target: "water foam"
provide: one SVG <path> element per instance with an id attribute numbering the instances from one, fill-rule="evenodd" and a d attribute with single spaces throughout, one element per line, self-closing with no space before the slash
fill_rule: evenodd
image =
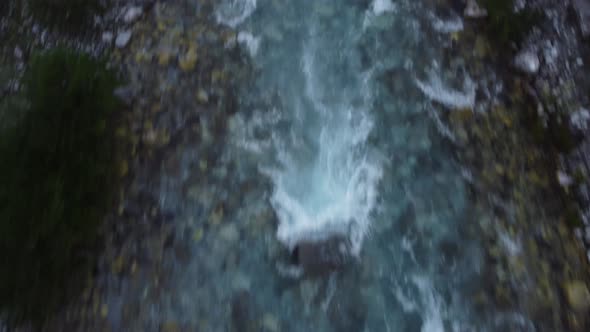
<path id="1" fill-rule="evenodd" d="M 302 240 L 320 241 L 335 235 L 349 236 L 351 253 L 358 256 L 363 240 L 369 230 L 371 213 L 377 201 L 377 184 L 382 175 L 381 167 L 369 154 L 366 142 L 373 125 L 367 110 L 353 107 L 347 97 L 341 96 L 341 103 L 327 105 L 323 103 L 323 83 L 319 82 L 314 57 L 314 46 L 307 47 L 303 60 L 303 69 L 306 80 L 306 94 L 313 104 L 312 110 L 298 107 L 295 113 L 300 115 L 312 111 L 322 126 L 318 133 L 307 133 L 315 136 L 317 140 L 311 144 L 315 149 L 313 155 L 306 159 L 302 160 L 296 149 L 281 148 L 281 167 L 273 170 L 266 170 L 266 174 L 272 178 L 275 186 L 270 200 L 279 218 L 278 239 L 286 245 L 292 247 Z M 363 93 L 366 100 L 369 96 L 368 77 L 363 77 Z"/>
<path id="2" fill-rule="evenodd" d="M 374 0 L 371 5 L 371 9 L 374 14 L 377 15 L 381 15 L 388 12 L 394 12 L 396 8 L 395 4 L 393 4 L 391 0 Z"/>
<path id="3" fill-rule="evenodd" d="M 256 10 L 257 4 L 257 0 L 223 0 L 221 4 L 217 6 L 217 11 L 216 9 L 215 16 L 218 23 L 226 25 L 232 28 L 234 28 L 246 20 Z"/>
<path id="4" fill-rule="evenodd" d="M 466 77 L 463 84 L 463 91 L 456 90 L 445 85 L 439 75 L 431 71 L 428 74 L 428 81 L 422 81 L 418 79 L 414 80 L 419 89 L 429 98 L 451 109 L 467 109 L 475 107 L 475 84 L 470 78 Z"/>

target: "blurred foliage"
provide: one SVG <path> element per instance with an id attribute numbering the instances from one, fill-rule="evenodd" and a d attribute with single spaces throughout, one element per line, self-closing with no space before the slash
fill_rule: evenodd
<path id="1" fill-rule="evenodd" d="M 118 102 L 112 92 L 117 82 L 114 73 L 106 69 L 105 64 L 88 56 L 61 49 L 34 55 L 23 79 L 23 91 L 20 95 L 2 99 L 0 103 L 0 118 L 2 122 L 0 129 L 0 242 L 0 311 L 13 323 L 27 320 L 39 324 L 74 292 L 79 290 L 87 280 L 94 262 L 93 248 L 97 245 L 98 227 L 112 203 L 116 180 L 115 169 L 114 136 L 111 131 Z"/>
<path id="2" fill-rule="evenodd" d="M 29 0 L 34 16 L 50 26 L 57 28 L 64 32 L 73 33 L 77 32 L 77 29 L 90 27 L 94 21 L 94 15 L 102 13 L 104 9 L 99 0 Z"/>
<path id="3" fill-rule="evenodd" d="M 538 10 L 529 8 L 525 8 L 515 13 L 514 0 L 483 0 L 482 5 L 488 12 L 489 21 L 486 29 L 490 38 L 501 44 L 507 45 L 511 42 L 520 43 L 523 39 L 542 18 L 543 14 Z"/>

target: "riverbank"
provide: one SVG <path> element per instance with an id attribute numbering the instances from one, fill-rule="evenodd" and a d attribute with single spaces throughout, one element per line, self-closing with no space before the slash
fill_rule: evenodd
<path id="1" fill-rule="evenodd" d="M 494 18 L 469 12 L 464 3 L 456 4 L 456 9 L 464 14 L 465 29 L 450 32 L 449 58 L 458 53 L 465 61 L 469 73 L 477 83 L 477 97 L 474 109 L 447 110 L 445 114 L 459 152 L 459 158 L 466 167 L 466 175 L 470 178 L 477 201 L 493 207 L 499 214 L 494 220 L 482 221 L 482 226 L 487 238 L 488 258 L 492 263 L 489 273 L 492 286 L 488 298 L 500 305 L 524 309 L 539 331 L 585 331 L 589 329 L 587 314 L 590 307 L 588 288 L 590 251 L 584 248 L 587 220 L 584 216 L 586 209 L 587 167 L 582 156 L 587 155 L 585 134 L 588 118 L 584 107 L 587 103 L 587 41 L 583 40 L 570 2 L 524 1 L 515 10 L 540 13 L 539 17 L 519 41 L 503 41 L 487 33 Z"/>

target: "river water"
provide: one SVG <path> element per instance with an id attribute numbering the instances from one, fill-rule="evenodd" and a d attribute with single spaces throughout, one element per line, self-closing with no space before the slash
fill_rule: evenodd
<path id="1" fill-rule="evenodd" d="M 452 134 L 446 130 L 437 114 L 445 108 L 472 108 L 475 92 L 472 81 L 460 71 L 443 72 L 443 45 L 449 33 L 463 26 L 459 15 L 435 9 L 434 1 L 395 0 L 221 0 L 216 4 L 215 17 L 218 23 L 235 29 L 242 55 L 256 73 L 236 90 L 237 110 L 228 120 L 228 133 L 214 166 L 199 160 L 199 151 L 181 151 L 180 161 L 187 165 L 196 163 L 207 175 L 198 187 L 188 189 L 190 198 L 180 197 L 179 180 L 165 175 L 161 204 L 177 211 L 186 224 L 178 227 L 183 235 L 188 228 L 192 237 L 189 262 L 172 266 L 168 293 L 157 303 L 143 302 L 143 311 L 149 311 L 152 323 L 174 321 L 206 331 L 469 331 L 529 331 L 532 323 L 517 313 L 477 304 L 478 295 L 487 287 L 485 262 L 478 229 L 482 219 L 492 219 L 492 213 L 472 204 L 466 175 L 453 157 Z M 327 252 L 338 257 L 338 268 L 311 275 L 297 260 L 313 261 Z M 301 252 L 300 243 L 310 244 L 310 251 Z M 337 250 L 326 244 L 338 238 Z M 295 251 L 312 257 L 292 258 Z M 212 140 L 203 130 L 203 142 Z"/>

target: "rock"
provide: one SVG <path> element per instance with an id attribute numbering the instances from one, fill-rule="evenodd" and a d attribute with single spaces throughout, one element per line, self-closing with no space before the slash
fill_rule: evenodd
<path id="1" fill-rule="evenodd" d="M 123 48 L 127 46 L 131 38 L 132 34 L 133 33 L 129 30 L 126 30 L 119 32 L 117 36 L 115 41 L 115 45 L 119 48 Z"/>
<path id="2" fill-rule="evenodd" d="M 540 66 L 540 62 L 539 58 L 535 52 L 529 51 L 522 51 L 514 58 L 514 66 L 521 71 L 527 74 L 534 74 L 538 72 Z"/>
<path id="3" fill-rule="evenodd" d="M 279 327 L 279 323 L 277 318 L 271 314 L 269 313 L 265 313 L 262 319 L 262 325 L 265 329 L 266 330 L 270 332 L 277 332 L 280 330 Z"/>
<path id="4" fill-rule="evenodd" d="M 476 0 L 467 0 L 467 3 L 464 12 L 464 16 L 470 18 L 480 18 L 487 17 L 487 10 L 480 7 Z"/>
<path id="5" fill-rule="evenodd" d="M 186 54 L 180 59 L 179 60 L 179 67 L 185 72 L 193 70 L 195 67 L 197 59 L 196 47 L 190 47 Z"/>
<path id="6" fill-rule="evenodd" d="M 574 181 L 569 175 L 562 171 L 557 171 L 557 175 L 558 183 L 563 187 L 567 187 L 571 186 L 574 182 Z"/>
<path id="7" fill-rule="evenodd" d="M 579 280 L 567 282 L 564 285 L 564 289 L 567 300 L 569 304 L 574 310 L 582 312 L 590 309 L 590 292 L 587 286 L 584 282 Z"/>
<path id="8" fill-rule="evenodd" d="M 586 38 L 590 37 L 590 1 L 586 0 L 573 0 L 572 3 L 573 10 L 575 11 L 578 20 L 578 24 L 583 37 Z"/>
<path id="9" fill-rule="evenodd" d="M 23 53 L 20 47 L 16 46 L 14 50 L 14 55 L 16 59 L 21 60 L 23 57 Z"/>
<path id="10" fill-rule="evenodd" d="M 580 108 L 580 109 L 574 112 L 570 115 L 570 125 L 575 129 L 581 131 L 585 131 L 588 127 L 588 123 L 590 120 L 590 113 L 587 109 L 583 108 Z"/>
<path id="11" fill-rule="evenodd" d="M 239 232 L 234 223 L 229 223 L 220 229 L 219 233 L 219 237 L 224 241 L 230 243 L 234 243 L 239 240 Z"/>
<path id="12" fill-rule="evenodd" d="M 324 275 L 344 267 L 349 261 L 348 248 L 347 241 L 341 237 L 336 236 L 326 240 L 315 242 L 299 242 L 292 253 L 292 259 L 294 263 L 302 267 L 307 275 Z"/>
<path id="13" fill-rule="evenodd" d="M 106 31 L 102 33 L 101 40 L 105 43 L 111 43 L 113 39 L 113 33 L 109 31 Z"/>
<path id="14" fill-rule="evenodd" d="M 128 24 L 135 22 L 143 13 L 143 9 L 141 7 L 137 6 L 132 6 L 127 8 L 123 17 L 123 21 Z"/>
<path id="15" fill-rule="evenodd" d="M 169 63 L 172 56 L 171 52 L 167 50 L 163 50 L 159 52 L 158 57 L 158 61 L 159 65 L 163 66 L 167 66 Z"/>
<path id="16" fill-rule="evenodd" d="M 204 89 L 199 89 L 199 90 L 197 93 L 197 99 L 201 104 L 205 104 L 209 101 L 209 97 L 207 93 Z"/>

